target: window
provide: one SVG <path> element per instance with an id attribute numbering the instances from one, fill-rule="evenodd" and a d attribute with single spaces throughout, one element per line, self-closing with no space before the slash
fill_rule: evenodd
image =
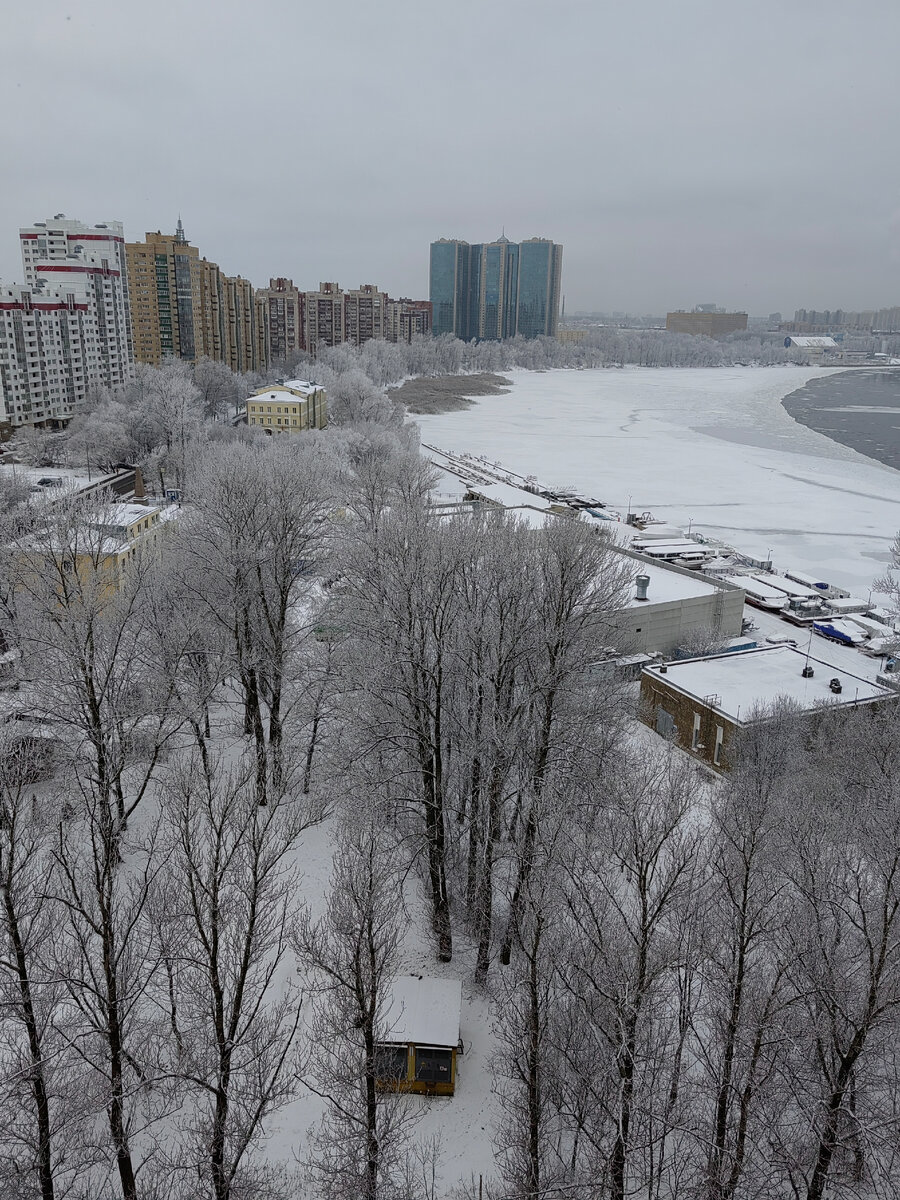
<path id="1" fill-rule="evenodd" d="M 673 716 L 660 706 L 657 708 L 656 727 L 656 731 L 662 736 L 668 738 L 674 737 L 676 730 Z"/>
<path id="2" fill-rule="evenodd" d="M 717 725 L 713 760 L 716 765 L 720 764 L 723 739 L 723 735 L 724 731 L 722 726 Z"/>
<path id="3" fill-rule="evenodd" d="M 377 1078 L 383 1080 L 406 1080 L 408 1071 L 408 1051 L 406 1046 L 400 1046 L 383 1044 L 375 1046 L 375 1073 Z"/>
<path id="4" fill-rule="evenodd" d="M 692 750 L 697 750 L 700 743 L 700 729 L 701 719 L 699 713 L 695 713 L 693 719 L 692 739 L 691 746 Z"/>
<path id="5" fill-rule="evenodd" d="M 417 1047 L 415 1053 L 415 1077 L 417 1081 L 450 1083 L 452 1079 L 452 1050 L 426 1047 Z"/>

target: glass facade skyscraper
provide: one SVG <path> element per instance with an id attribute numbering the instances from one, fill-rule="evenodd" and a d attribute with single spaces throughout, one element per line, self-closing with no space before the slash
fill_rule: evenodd
<path id="1" fill-rule="evenodd" d="M 433 332 L 453 334 L 464 340 L 501 340 L 519 335 L 527 337 L 555 336 L 557 332 L 561 273 L 562 246 L 545 239 L 536 238 L 516 244 L 503 236 L 495 242 L 478 244 L 445 239 L 432 243 L 430 262 L 430 299 L 433 306 Z"/>

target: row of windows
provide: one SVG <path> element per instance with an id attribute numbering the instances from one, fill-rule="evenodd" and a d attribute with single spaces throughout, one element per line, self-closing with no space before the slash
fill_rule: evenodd
<path id="1" fill-rule="evenodd" d="M 302 427 L 302 420 L 295 416 L 291 418 L 285 417 L 284 418 L 278 417 L 274 418 L 274 424 L 279 425 L 298 427 Z M 273 417 L 259 417 L 249 416 L 249 425 L 273 425 Z"/>

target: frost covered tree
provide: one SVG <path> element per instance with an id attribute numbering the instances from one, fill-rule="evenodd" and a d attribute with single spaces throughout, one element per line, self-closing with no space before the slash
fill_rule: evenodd
<path id="1" fill-rule="evenodd" d="M 0 1006 L 0 1188 L 11 1200 L 34 1196 L 49 1200 L 67 1195 L 77 1174 L 90 1160 L 78 1150 L 82 1133 L 77 1124 L 87 1116 L 79 1086 L 78 1061 L 55 1024 L 66 1026 L 65 990 L 55 968 L 58 929 L 63 913 L 45 884 L 52 867 L 56 820 L 55 805 L 44 796 L 39 800 L 33 788 L 33 775 L 42 765 L 34 761 L 27 741 L 6 736 L 0 744 Z"/>
<path id="2" fill-rule="evenodd" d="M 192 488 L 192 511 L 179 531 L 184 587 L 207 621 L 220 627 L 229 644 L 230 672 L 239 686 L 245 732 L 251 736 L 255 750 L 258 797 L 265 804 L 270 781 L 277 790 L 283 769 L 284 732 L 294 698 L 291 675 L 293 651 L 306 631 L 313 627 L 320 596 L 315 576 L 323 569 L 331 538 L 336 462 L 324 442 L 313 437 L 299 441 L 286 437 L 252 444 L 209 447 L 196 468 Z"/>
<path id="3" fill-rule="evenodd" d="M 280 1168 L 271 1167 L 257 1151 L 268 1117 L 296 1095 L 299 1065 L 297 1039 L 302 1000 L 290 977 L 293 960 L 288 943 L 299 881 L 292 851 L 303 831 L 320 814 L 291 796 L 293 789 L 270 791 L 266 807 L 258 805 L 253 759 L 229 767 L 217 758 L 192 753 L 179 759 L 165 784 L 162 808 L 161 848 L 165 861 L 152 908 L 153 939 L 162 964 L 154 979 L 159 1010 L 168 1014 L 171 1072 L 184 1090 L 173 1145 L 164 1147 L 173 1195 L 231 1200 L 247 1195 L 278 1196 L 287 1185 Z"/>
<path id="4" fill-rule="evenodd" d="M 385 1068 L 378 1047 L 390 1038 L 387 1005 L 390 978 L 397 972 L 400 944 L 408 922 L 402 903 L 402 875 L 396 835 L 378 800 L 348 797 L 336 834 L 336 848 L 326 913 L 316 921 L 307 909 L 300 915 L 293 939 L 298 958 L 304 966 L 313 1009 L 309 1030 L 311 1053 L 307 1085 L 326 1101 L 325 1113 L 304 1160 L 322 1200 L 356 1196 L 368 1200 L 407 1197 L 403 1187 L 403 1167 L 416 1112 L 403 1097 L 379 1090 Z"/>

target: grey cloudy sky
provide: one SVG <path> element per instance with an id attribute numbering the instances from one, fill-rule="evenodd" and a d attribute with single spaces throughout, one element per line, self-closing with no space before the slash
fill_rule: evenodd
<path id="1" fill-rule="evenodd" d="M 566 307 L 650 312 L 712 301 L 761 313 L 804 306 L 858 308 L 900 303 L 900 155 L 897 151 L 900 3 L 878 0 L 861 7 L 840 0 L 764 0 L 738 5 L 725 0 L 647 0 L 618 4 L 562 0 L 381 0 L 156 0 L 152 5 L 123 0 L 0 0 L 0 163 L 0 277 L 20 280 L 17 228 L 58 211 L 92 222 L 121 218 L 131 240 L 151 229 L 173 230 L 178 213 L 201 253 L 259 285 L 281 273 L 306 288 L 330 278 L 349 286 L 373 281 L 394 295 L 427 296 L 429 241 L 444 235 L 479 240 L 544 236 L 563 242 Z"/>

